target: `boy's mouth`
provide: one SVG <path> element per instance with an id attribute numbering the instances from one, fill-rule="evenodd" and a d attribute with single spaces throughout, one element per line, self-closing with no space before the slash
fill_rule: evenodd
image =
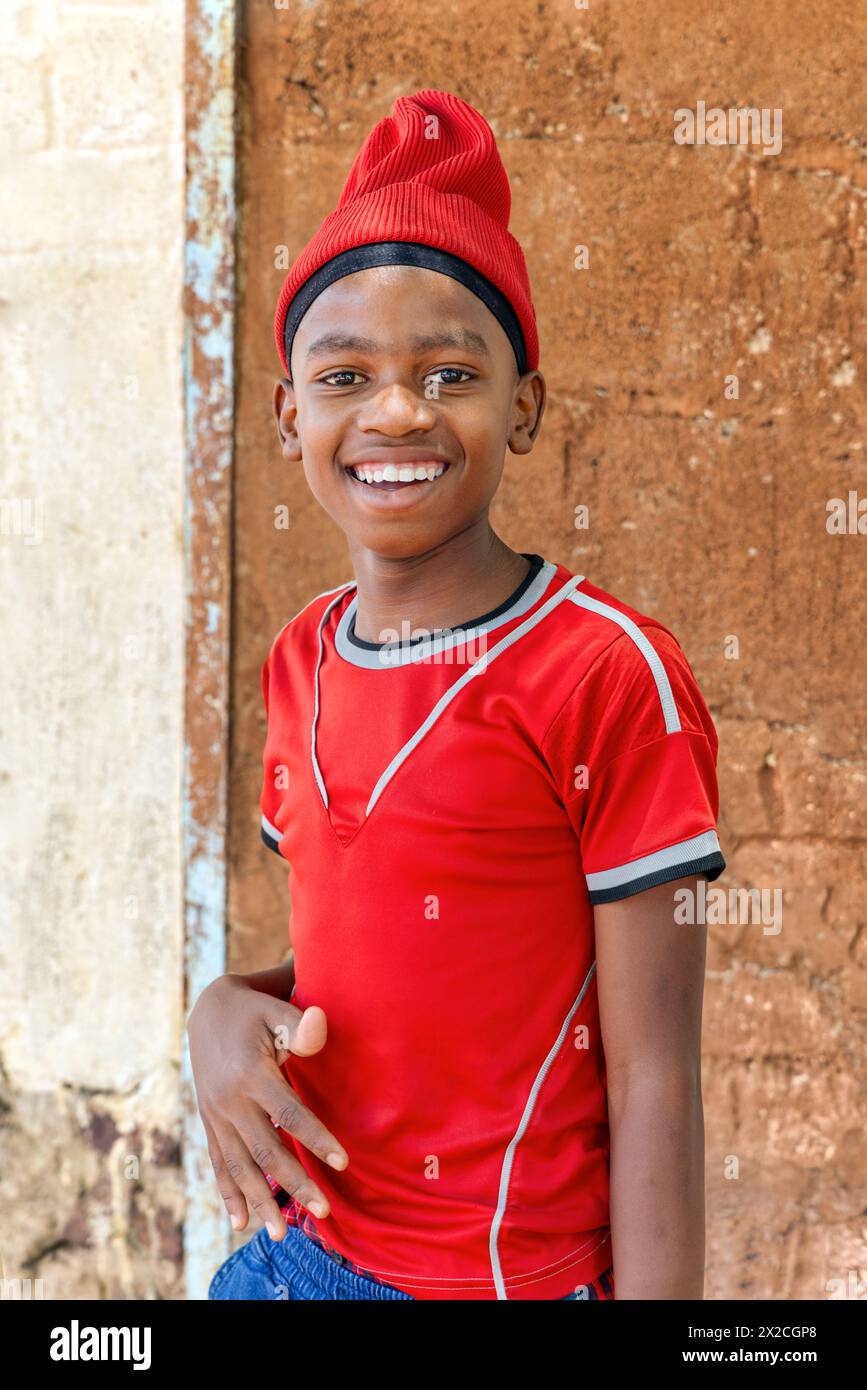
<path id="1" fill-rule="evenodd" d="M 449 467 L 449 462 L 439 457 L 399 462 L 390 462 L 385 459 L 344 466 L 344 471 L 353 490 L 374 504 L 395 506 L 399 497 L 401 506 L 419 500 L 436 486 Z"/>

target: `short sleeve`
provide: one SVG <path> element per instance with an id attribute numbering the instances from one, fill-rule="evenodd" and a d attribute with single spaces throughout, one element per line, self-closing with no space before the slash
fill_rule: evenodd
<path id="1" fill-rule="evenodd" d="M 266 846 L 279 855 L 279 844 L 283 833 L 276 824 L 282 799 L 281 776 L 285 774 L 273 745 L 273 732 L 269 724 L 263 755 L 263 777 L 260 797 L 261 837 Z M 273 645 L 261 668 L 261 685 L 267 720 L 269 714 L 271 667 L 274 649 Z"/>
<path id="2" fill-rule="evenodd" d="M 590 900 L 593 905 L 615 901 L 682 876 L 699 874 L 715 880 L 725 867 L 718 836 L 717 734 L 692 671 L 676 639 L 664 627 L 626 620 L 623 630 L 583 676 L 547 731 L 541 746 L 580 844 L 581 861 Z"/>

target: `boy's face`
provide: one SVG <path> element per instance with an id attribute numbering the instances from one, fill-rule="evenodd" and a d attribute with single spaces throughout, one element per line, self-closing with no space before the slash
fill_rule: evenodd
<path id="1" fill-rule="evenodd" d="M 520 455 L 531 451 L 545 405 L 545 382 L 538 370 L 518 378 L 513 350 L 503 328 L 482 302 L 458 281 L 423 267 L 372 267 L 338 280 L 316 298 L 302 319 L 293 342 L 290 366 L 292 381 L 281 379 L 274 388 L 274 408 L 283 457 L 301 464 L 314 496 L 348 536 L 350 544 L 394 559 L 423 554 L 485 517 L 500 480 L 507 448 Z M 435 480 L 380 485 L 356 480 L 351 464 L 373 468 L 448 465 Z"/>

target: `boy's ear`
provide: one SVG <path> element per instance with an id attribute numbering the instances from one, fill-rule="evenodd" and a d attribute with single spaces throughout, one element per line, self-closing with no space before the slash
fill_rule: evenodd
<path id="1" fill-rule="evenodd" d="M 525 374 L 516 384 L 512 410 L 512 427 L 508 441 L 509 450 L 515 454 L 527 454 L 532 451 L 533 444 L 540 428 L 547 397 L 546 381 L 539 370 Z"/>
<path id="2" fill-rule="evenodd" d="M 301 461 L 301 444 L 296 425 L 297 411 L 294 388 L 289 378 L 281 378 L 276 381 L 273 394 L 273 408 L 278 436 L 283 457 L 288 461 Z"/>

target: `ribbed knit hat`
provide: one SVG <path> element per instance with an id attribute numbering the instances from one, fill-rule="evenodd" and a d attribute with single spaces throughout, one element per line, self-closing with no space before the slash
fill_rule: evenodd
<path id="1" fill-rule="evenodd" d="M 487 304 L 511 340 L 520 374 L 538 367 L 538 333 L 523 250 L 508 230 L 511 201 L 509 181 L 488 122 L 468 103 L 448 92 L 427 89 L 396 99 L 391 116 L 380 121 L 366 139 L 351 168 L 337 206 L 295 260 L 282 286 L 275 317 L 275 339 L 283 368 L 288 376 L 291 344 L 300 319 L 320 292 L 340 278 L 372 265 L 393 264 L 421 265 L 460 280 Z"/>

